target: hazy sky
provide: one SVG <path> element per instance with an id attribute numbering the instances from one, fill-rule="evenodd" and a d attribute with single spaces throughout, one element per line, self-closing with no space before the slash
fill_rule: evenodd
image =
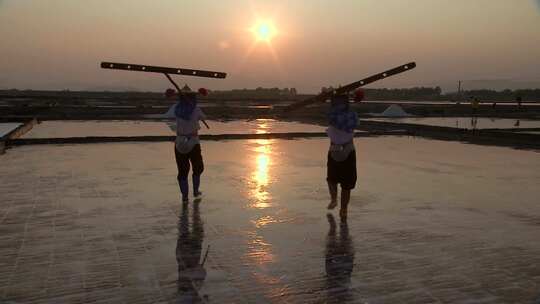
<path id="1" fill-rule="evenodd" d="M 113 89 L 162 90 L 170 86 L 162 75 L 156 74 L 103 70 L 98 67 L 102 60 L 216 70 L 229 73 L 227 80 L 210 80 L 195 78 L 177 77 L 179 82 L 187 82 L 194 87 L 203 86 L 213 89 L 267 87 L 295 87 L 302 92 L 316 92 L 323 86 L 350 82 L 412 60 L 419 64 L 415 71 L 381 82 L 376 86 L 399 87 L 419 85 L 452 85 L 459 80 L 493 80 L 540 81 L 540 0 L 356 0 L 252 1 L 232 0 L 222 1 L 192 0 L 0 0 L 0 88 L 65 89 Z M 249 29 L 259 19 L 271 19 L 279 32 L 270 43 L 256 42 Z"/>

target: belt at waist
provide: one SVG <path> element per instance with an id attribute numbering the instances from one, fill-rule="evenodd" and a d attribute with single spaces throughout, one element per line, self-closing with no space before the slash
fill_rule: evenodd
<path id="1" fill-rule="evenodd" d="M 354 145 L 352 141 L 342 144 L 339 144 L 331 143 L 330 147 L 330 151 L 341 151 L 346 149 L 350 149 L 352 150 L 354 149 Z"/>
<path id="2" fill-rule="evenodd" d="M 340 146 L 344 147 L 346 146 L 353 145 L 353 141 L 349 141 L 349 142 L 342 144 L 338 144 L 331 142 L 331 144 L 329 145 L 334 146 Z"/>

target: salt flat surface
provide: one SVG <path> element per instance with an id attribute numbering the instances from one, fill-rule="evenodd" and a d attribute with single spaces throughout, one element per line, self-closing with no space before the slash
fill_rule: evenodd
<path id="1" fill-rule="evenodd" d="M 37 125 L 29 132 L 24 135 L 23 138 L 56 138 L 73 137 L 96 136 L 140 136 L 163 135 L 174 135 L 173 128 L 174 130 L 174 121 L 138 121 L 119 120 L 115 121 L 45 121 Z M 287 122 L 270 119 L 259 119 L 248 121 L 230 121 L 226 122 L 209 120 L 208 123 L 211 129 L 207 129 L 201 122 L 201 127 L 200 134 L 249 134 L 279 132 L 322 132 L 326 129 L 320 126 L 291 122 Z"/>
<path id="2" fill-rule="evenodd" d="M 2 137 L 6 135 L 21 125 L 23 124 L 21 123 L 0 123 L 0 137 Z"/>
<path id="3" fill-rule="evenodd" d="M 406 118 L 374 118 L 364 119 L 362 120 L 374 121 L 378 121 L 398 123 L 404 123 L 437 126 L 473 129 L 474 123 L 470 117 L 408 117 Z M 540 120 L 516 119 L 508 119 L 486 118 L 480 117 L 482 118 L 477 118 L 476 127 L 477 129 L 496 128 L 540 128 Z"/>
<path id="4" fill-rule="evenodd" d="M 0 202 L 0 302 L 167 303 L 213 302 L 224 303 L 537 303 L 540 287 L 540 156 L 536 152 L 403 137 L 357 138 L 358 184 L 352 195 L 348 221 L 341 224 L 336 212 L 327 213 L 328 195 L 325 182 L 327 140 L 244 140 L 201 143 L 206 167 L 202 180 L 203 200 L 183 206 L 179 199 L 172 143 L 137 143 L 25 146 L 14 148 L 1 157 Z M 197 266 L 209 250 L 205 267 Z"/>
<path id="5" fill-rule="evenodd" d="M 33 129 L 27 133 L 21 138 L 56 138 L 73 137 L 96 136 L 134 136 L 157 135 L 173 135 L 172 132 L 164 122 L 150 121 L 130 121 L 126 120 L 118 121 L 93 121 L 89 120 L 85 121 L 69 120 L 64 121 L 45 121 L 35 125 Z"/>

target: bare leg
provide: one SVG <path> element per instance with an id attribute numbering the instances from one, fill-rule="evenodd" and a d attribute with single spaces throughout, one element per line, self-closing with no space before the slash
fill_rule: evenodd
<path id="1" fill-rule="evenodd" d="M 327 208 L 330 210 L 334 209 L 337 205 L 337 184 L 335 183 L 328 182 L 328 186 L 330 195 L 331 197 L 331 201 Z"/>
<path id="2" fill-rule="evenodd" d="M 350 195 L 351 191 L 350 190 L 342 189 L 341 194 L 341 203 L 340 216 L 342 220 L 346 220 L 347 216 L 347 210 L 350 199 Z"/>

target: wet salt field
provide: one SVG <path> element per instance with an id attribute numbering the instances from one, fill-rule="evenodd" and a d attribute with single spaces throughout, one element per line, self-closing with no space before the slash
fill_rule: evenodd
<path id="1" fill-rule="evenodd" d="M 140 136 L 163 135 L 174 135 L 174 122 L 168 121 L 152 121 L 150 120 L 140 121 L 116 120 L 114 121 L 44 121 L 37 125 L 29 132 L 25 134 L 22 138 L 54 138 L 73 137 L 96 136 Z M 211 129 L 207 129 L 201 122 L 201 127 L 200 134 L 243 134 L 293 132 L 324 132 L 325 128 L 320 126 L 307 124 L 286 122 L 269 119 L 257 119 L 249 121 L 207 121 Z"/>
<path id="2" fill-rule="evenodd" d="M 44 121 L 37 125 L 21 138 L 56 138 L 98 136 L 167 136 L 174 135 L 174 121 L 156 120 L 124 120 L 80 121 L 75 120 L 71 121 Z M 300 132 L 324 132 L 326 128 L 322 126 L 292 122 L 288 122 L 270 119 L 254 119 L 256 120 L 217 121 L 209 120 L 210 130 L 201 123 L 200 134 L 248 134 L 271 133 Z M 368 121 L 378 121 L 398 123 L 407 123 L 472 129 L 471 118 L 465 117 L 451 118 L 447 117 L 429 118 L 382 118 L 364 119 Z M 478 118 L 476 128 L 480 129 L 493 128 L 540 128 L 540 120 L 526 120 Z M 3 123 L 0 130 L 9 130 L 19 125 L 11 125 L 3 127 Z"/>
<path id="3" fill-rule="evenodd" d="M 0 202 L 0 302 L 15 303 L 449 303 L 536 303 L 540 298 L 540 154 L 536 152 L 406 137 L 357 138 L 358 185 L 352 194 L 348 222 L 340 222 L 337 211 L 327 213 L 328 196 L 325 179 L 327 139 L 281 140 L 242 140 L 202 143 L 206 170 L 202 179 L 203 200 L 184 205 L 180 202 L 172 143 L 137 143 L 23 146 L 12 149 L 1 157 Z"/>
<path id="4" fill-rule="evenodd" d="M 206 129 L 202 123 L 201 126 L 200 134 L 250 134 L 273 133 L 300 132 L 325 132 L 326 127 L 295 122 L 289 122 L 270 119 L 254 119 L 256 120 L 242 121 L 208 121 L 211 129 Z"/>
<path id="5" fill-rule="evenodd" d="M 44 138 L 98 136 L 134 136 L 157 135 L 172 135 L 174 134 L 165 122 L 153 121 L 133 121 L 129 120 L 121 121 L 74 121 L 43 121 L 33 127 L 29 132 L 22 136 L 22 138 Z"/>
<path id="6" fill-rule="evenodd" d="M 23 124 L 19 123 L 0 123 L 0 138 L 6 135 L 21 125 Z"/>
<path id="7" fill-rule="evenodd" d="M 520 119 L 509 119 L 487 118 L 480 117 L 476 119 L 476 126 L 471 117 L 408 117 L 406 118 L 370 118 L 364 120 L 373 121 L 377 121 L 397 123 L 417 124 L 424 125 L 461 128 L 468 129 L 476 128 L 477 129 L 484 129 L 499 128 L 503 129 L 512 128 L 540 128 L 540 120 Z"/>

